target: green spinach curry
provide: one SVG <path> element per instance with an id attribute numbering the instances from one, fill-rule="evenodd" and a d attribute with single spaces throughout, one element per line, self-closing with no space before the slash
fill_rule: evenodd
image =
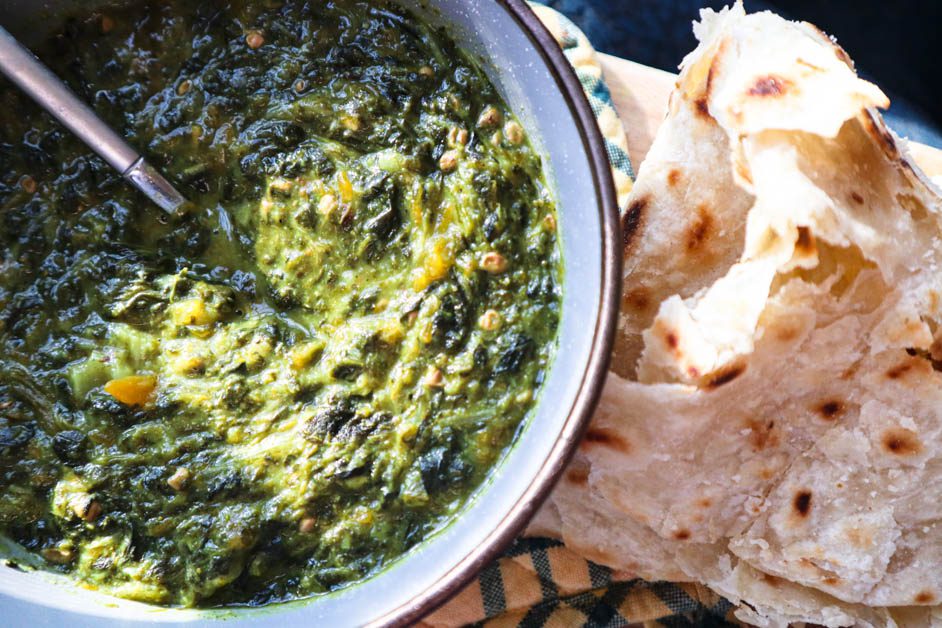
<path id="1" fill-rule="evenodd" d="M 501 457 L 530 409 L 553 356 L 560 306 L 560 265 L 555 212 L 537 153 L 478 65 L 446 35 L 392 4 L 380 2 L 274 0 L 219 2 L 171 0 L 105 10 L 69 20 L 39 50 L 42 59 L 179 186 L 194 206 L 180 217 L 163 214 L 9 84 L 0 85 L 0 532 L 41 558 L 42 564 L 111 594 L 158 604 L 190 606 L 258 604 L 330 591 L 370 575 L 449 521 Z"/>

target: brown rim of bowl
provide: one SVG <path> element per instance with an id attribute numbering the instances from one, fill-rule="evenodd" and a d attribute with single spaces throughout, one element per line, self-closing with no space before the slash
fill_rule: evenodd
<path id="1" fill-rule="evenodd" d="M 524 32 L 547 64 L 565 101 L 577 124 L 593 173 L 593 183 L 600 201 L 598 209 L 602 232 L 602 263 L 598 313 L 591 350 L 579 391 L 571 406 L 568 417 L 548 457 L 522 497 L 483 542 L 454 566 L 440 581 L 419 595 L 367 625 L 372 626 L 402 626 L 414 623 L 446 602 L 463 588 L 488 564 L 497 558 L 519 534 L 548 495 L 573 455 L 587 427 L 604 385 L 610 360 L 620 296 L 622 258 L 618 247 L 620 228 L 614 183 L 605 143 L 580 82 L 555 39 L 524 0 L 496 0 Z"/>

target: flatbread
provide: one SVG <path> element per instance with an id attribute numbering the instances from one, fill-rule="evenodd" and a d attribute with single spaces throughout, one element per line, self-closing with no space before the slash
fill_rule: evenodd
<path id="1" fill-rule="evenodd" d="M 830 626 L 934 625 L 942 595 L 942 203 L 940 192 L 908 158 L 905 144 L 886 128 L 877 110 L 889 105 L 879 88 L 858 78 L 846 53 L 812 25 L 788 22 L 770 12 L 747 15 L 740 4 L 717 13 L 706 10 L 694 30 L 701 44 L 686 59 L 665 120 L 641 169 L 623 223 L 625 242 L 624 300 L 614 363 L 602 400 L 577 457 L 536 522 L 540 531 L 554 533 L 590 559 L 652 579 L 702 582 L 740 605 L 740 618 L 765 627 L 804 621 Z"/>

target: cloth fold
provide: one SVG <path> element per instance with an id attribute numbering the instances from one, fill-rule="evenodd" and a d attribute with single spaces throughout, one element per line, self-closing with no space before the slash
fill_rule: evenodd
<path id="1" fill-rule="evenodd" d="M 553 538 L 520 538 L 497 560 L 483 570 L 475 580 L 446 604 L 418 624 L 424 628 L 447 628 L 470 625 L 492 628 L 560 628 L 572 626 L 611 627 L 635 624 L 650 627 L 722 627 L 738 625 L 731 617 L 732 605 L 705 587 L 690 583 L 645 582 L 628 573 L 618 572 L 586 560 Z M 551 8 L 531 2 L 533 9 L 559 44 L 582 84 L 606 143 L 620 209 L 625 209 L 634 178 L 634 171 L 628 155 L 626 130 L 615 109 L 596 53 L 586 37 L 570 20 Z"/>

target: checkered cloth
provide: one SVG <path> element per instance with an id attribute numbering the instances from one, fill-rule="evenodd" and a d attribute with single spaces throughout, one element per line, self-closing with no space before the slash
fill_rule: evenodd
<path id="1" fill-rule="evenodd" d="M 525 627 L 530 628 L 582 626 L 605 628 L 635 624 L 676 628 L 691 626 L 714 628 L 734 626 L 730 603 L 700 585 L 686 583 L 646 582 L 588 561 L 566 548 L 560 541 L 543 538 L 520 538 L 503 556 L 483 570 L 476 579 L 447 604 L 420 622 L 422 628 L 441 628 L 468 625 L 496 628 Z M 582 32 L 566 18 L 548 7 L 532 3 L 535 11 L 557 40 L 581 81 L 604 137 L 611 163 L 620 207 L 624 209 L 635 174 L 628 156 L 625 130 L 615 110 L 595 52 Z"/>
<path id="2" fill-rule="evenodd" d="M 646 582 L 583 559 L 556 540 L 541 538 L 521 538 L 499 559 L 484 569 L 474 581 L 443 607 L 419 623 L 420 628 L 442 628 L 467 625 L 495 628 L 525 627 L 530 628 L 583 626 L 605 628 L 638 624 L 669 628 L 692 627 L 723 628 L 737 626 L 730 615 L 732 607 L 728 602 L 700 585 L 686 583 Z"/>

